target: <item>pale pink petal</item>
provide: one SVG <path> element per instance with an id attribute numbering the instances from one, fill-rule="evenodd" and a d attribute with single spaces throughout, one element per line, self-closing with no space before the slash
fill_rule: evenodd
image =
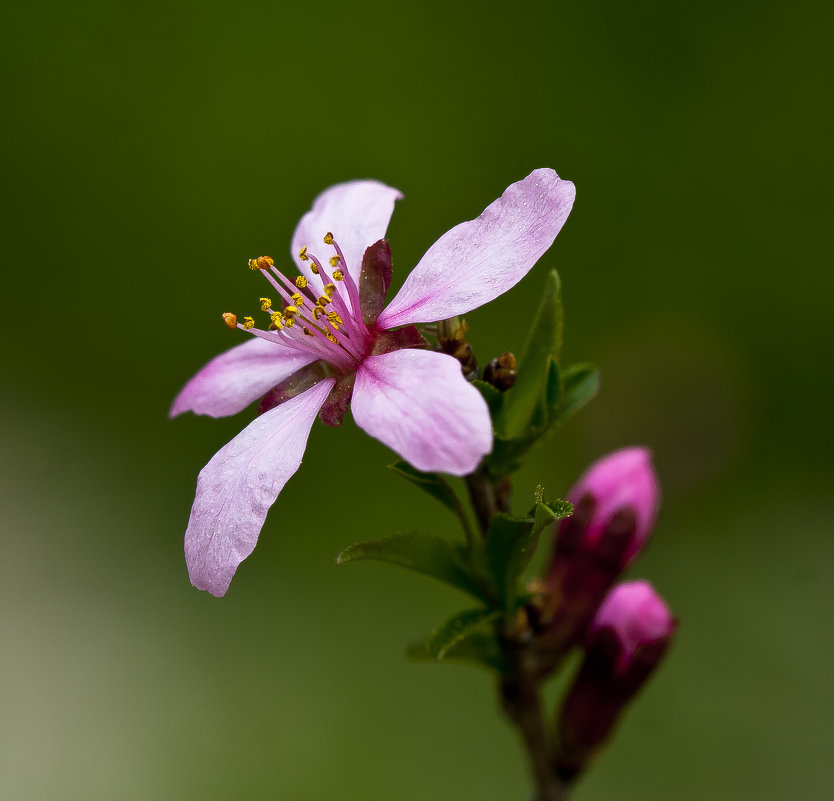
<path id="1" fill-rule="evenodd" d="M 173 417 L 187 411 L 217 417 L 236 414 L 300 368 L 314 361 L 317 357 L 304 354 L 255 337 L 215 357 L 193 376 L 176 397 L 169 413 Z"/>
<path id="2" fill-rule="evenodd" d="M 450 230 L 432 245 L 408 277 L 399 292 L 378 319 L 379 328 L 387 328 L 412 323 L 433 322 L 468 312 L 498 297 L 520 281 L 552 244 L 568 216 L 576 196 L 573 182 L 562 180 L 552 169 L 537 169 L 520 182 L 513 184 L 476 219 L 461 224 Z"/>
<path id="3" fill-rule="evenodd" d="M 299 268 L 318 289 L 322 286 L 320 279 L 310 271 L 310 262 L 300 261 L 298 254 L 303 245 L 324 262 L 326 268 L 330 269 L 328 261 L 335 253 L 334 247 L 323 244 L 323 237 L 330 232 L 342 250 L 349 271 L 358 286 L 363 254 L 368 247 L 384 237 L 393 211 L 395 201 L 402 198 L 402 194 L 396 189 L 374 180 L 358 180 L 335 185 L 325 190 L 314 200 L 311 210 L 302 217 L 294 233 L 291 246 L 292 256 Z"/>
<path id="4" fill-rule="evenodd" d="M 358 369 L 351 406 L 354 418 L 360 427 L 395 451 L 419 470 L 464 475 L 474 471 L 483 456 L 492 449 L 492 432 L 490 415 L 483 397 L 462 375 L 460 363 L 451 356 L 424 350 L 403 349 L 370 357 Z"/>
<path id="5" fill-rule="evenodd" d="M 236 437 L 215 454 L 199 474 L 196 495 L 185 536 L 185 554 L 190 578 L 194 586 L 219 597 L 224 595 L 240 562 L 253 551 L 268 511 L 285 484 L 300 466 L 312 424 L 334 383 L 335 379 L 326 379 L 303 393 L 258 417 Z"/>

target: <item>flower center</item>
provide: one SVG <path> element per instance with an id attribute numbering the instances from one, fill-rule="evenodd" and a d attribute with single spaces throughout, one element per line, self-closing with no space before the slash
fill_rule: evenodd
<path id="1" fill-rule="evenodd" d="M 363 320 L 358 288 L 346 265 L 343 252 L 330 231 L 323 238 L 323 243 L 336 251 L 327 261 L 328 267 L 304 245 L 298 255 L 305 268 L 292 282 L 276 268 L 272 258 L 264 256 L 249 260 L 250 270 L 259 270 L 281 299 L 276 309 L 270 297 L 259 298 L 261 310 L 269 316 L 268 328 L 258 328 L 253 317 L 244 317 L 241 323 L 235 314 L 226 313 L 221 316 L 228 327 L 241 329 L 255 336 L 325 360 L 341 372 L 353 372 L 370 350 L 373 338 Z"/>

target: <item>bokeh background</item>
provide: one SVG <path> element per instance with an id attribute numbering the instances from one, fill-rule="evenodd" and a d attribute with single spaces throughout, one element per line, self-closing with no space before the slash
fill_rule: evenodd
<path id="1" fill-rule="evenodd" d="M 517 478 L 518 508 L 526 506 L 536 482 L 559 496 L 590 460 L 625 444 L 652 446 L 666 495 L 652 547 L 631 572 L 652 579 L 683 621 L 677 646 L 577 795 L 577 800 L 832 799 L 832 612 L 831 229 L 830 5 L 793 2 L 381 3 L 48 2 L 7 6 L 3 26 L 3 284 L 0 605 L 0 798 L 21 801 L 201 799 L 521 800 L 529 794 L 526 767 L 514 734 L 497 713 L 490 676 L 471 667 L 410 664 L 401 649 L 468 602 L 429 580 L 372 563 L 334 567 L 333 556 L 351 542 L 413 527 L 457 537 L 452 521 L 384 467 L 392 455 L 348 421 L 338 432 L 315 425 L 305 462 L 272 512 L 259 545 L 221 601 L 190 588 L 182 557 L 182 537 L 199 468 L 252 417 L 165 419 L 170 400 L 194 369 L 237 340 L 218 320 L 222 310 L 253 311 L 262 288 L 245 261 L 266 252 L 286 263 L 290 232 L 317 192 L 338 180 L 374 176 L 405 191 L 389 230 L 398 283 L 440 233 L 472 216 L 533 168 L 549 165 L 578 185 L 577 206 L 557 242 L 519 287 L 468 318 L 479 359 L 520 347 L 547 269 L 558 267 L 564 282 L 567 360 L 596 360 L 604 375 L 600 398 L 543 446 Z"/>

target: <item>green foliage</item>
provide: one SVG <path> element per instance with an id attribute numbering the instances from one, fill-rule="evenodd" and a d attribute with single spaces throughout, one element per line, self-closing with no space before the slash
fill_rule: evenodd
<path id="1" fill-rule="evenodd" d="M 550 271 L 542 297 L 520 359 L 516 383 L 508 393 L 502 410 L 500 431 L 503 439 L 521 439 L 528 433 L 542 399 L 553 391 L 549 386 L 553 365 L 558 384 L 558 364 L 560 357 L 563 334 L 563 315 L 560 280 L 556 271 Z"/>
<path id="2" fill-rule="evenodd" d="M 440 476 L 434 473 L 426 473 L 418 470 L 402 459 L 388 466 L 389 469 L 402 476 L 437 500 L 456 515 L 460 514 L 462 509 L 459 499 L 450 484 Z"/>
<path id="3" fill-rule="evenodd" d="M 498 611 L 482 608 L 477 608 L 462 611 L 454 615 L 446 621 L 426 639 L 426 651 L 437 660 L 442 660 L 453 647 L 460 644 L 480 627 L 490 621 L 494 620 L 498 616 Z"/>
<path id="4" fill-rule="evenodd" d="M 496 594 L 496 603 L 503 611 L 510 611 L 514 606 L 517 594 L 518 579 L 535 549 L 536 539 L 533 535 L 533 521 L 528 518 L 515 518 L 500 513 L 493 516 L 486 539 L 484 558 L 489 575 Z"/>
<path id="5" fill-rule="evenodd" d="M 562 383 L 563 387 L 562 396 L 554 421 L 563 421 L 581 408 L 596 395 L 599 388 L 599 370 L 593 365 L 584 363 L 571 366 L 562 371 Z"/>
<path id="6" fill-rule="evenodd" d="M 494 625 L 489 627 L 484 620 L 481 625 L 476 625 L 467 631 L 466 636 L 460 638 L 446 649 L 441 659 L 429 650 L 427 638 L 411 643 L 406 650 L 406 654 L 410 659 L 436 662 L 463 661 L 477 664 L 488 669 L 503 673 L 506 668 L 506 659 L 500 646 Z"/>
<path id="7" fill-rule="evenodd" d="M 480 600 L 484 600 L 484 592 L 472 572 L 465 546 L 430 535 L 420 534 L 412 532 L 393 536 L 374 541 L 353 544 L 341 552 L 336 558 L 337 565 L 359 560 L 372 560 L 392 563 L 435 578 L 470 594 Z"/>
<path id="8" fill-rule="evenodd" d="M 487 457 L 486 466 L 491 475 L 499 477 L 515 471 L 528 451 L 558 422 L 570 416 L 595 395 L 599 384 L 598 371 L 591 365 L 583 364 L 561 369 L 560 362 L 564 323 L 560 279 L 555 271 L 550 272 L 519 363 L 517 380 L 512 388 L 503 393 L 483 381 L 472 382 L 483 395 L 490 409 L 496 438 L 492 453 Z"/>

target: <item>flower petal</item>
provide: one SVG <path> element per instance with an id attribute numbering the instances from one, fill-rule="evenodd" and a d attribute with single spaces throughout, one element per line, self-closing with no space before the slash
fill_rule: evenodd
<path id="1" fill-rule="evenodd" d="M 262 339 L 253 338 L 214 358 L 192 377 L 179 393 L 172 406 L 168 416 L 173 417 L 187 411 L 217 417 L 232 415 L 240 411 L 297 370 L 315 360 L 316 356 L 309 356 Z"/>
<path id="2" fill-rule="evenodd" d="M 253 550 L 269 509 L 288 480 L 300 466 L 312 424 L 334 383 L 335 379 L 326 379 L 300 395 L 258 417 L 236 437 L 215 454 L 199 475 L 196 495 L 185 536 L 185 555 L 192 585 L 219 597 L 224 595 L 238 566 Z"/>
<path id="3" fill-rule="evenodd" d="M 319 276 L 313 275 L 309 268 L 311 263 L 301 261 L 298 255 L 301 248 L 306 246 L 329 267 L 326 262 L 335 252 L 332 247 L 324 244 L 323 239 L 326 233 L 331 232 L 342 251 L 349 271 L 358 286 L 363 256 L 368 247 L 384 237 L 393 211 L 395 201 L 402 198 L 401 192 L 380 182 L 371 180 L 361 180 L 337 184 L 325 190 L 314 201 L 311 209 L 300 221 L 293 235 L 291 247 L 293 259 L 304 275 L 319 289 L 323 286 Z"/>
<path id="4" fill-rule="evenodd" d="M 369 357 L 359 368 L 351 404 L 354 418 L 359 426 L 391 448 L 419 470 L 464 475 L 474 471 L 482 457 L 492 449 L 492 431 L 490 415 L 483 397 L 462 375 L 460 363 L 451 356 L 424 350 L 403 349 Z"/>
<path id="5" fill-rule="evenodd" d="M 573 205 L 575 190 L 573 183 L 563 180 L 551 169 L 537 169 L 520 182 L 513 184 L 476 219 L 462 223 L 450 230 L 432 245 L 408 277 L 397 295 L 379 317 L 378 327 L 387 328 L 412 323 L 432 322 L 462 314 L 487 303 L 505 292 L 521 280 L 551 245 L 562 227 Z"/>

